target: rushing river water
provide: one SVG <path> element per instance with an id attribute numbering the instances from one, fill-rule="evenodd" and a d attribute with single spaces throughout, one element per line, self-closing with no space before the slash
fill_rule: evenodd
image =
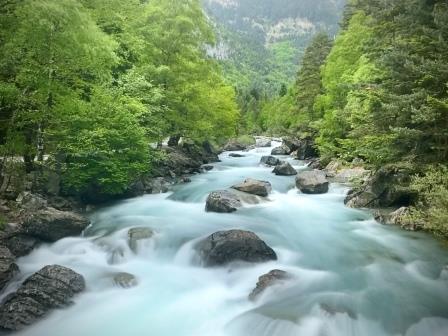
<path id="1" fill-rule="evenodd" d="M 413 336 L 448 336 L 448 249 L 432 238 L 422 233 L 411 233 L 378 224 L 368 212 L 346 208 L 343 203 L 346 187 L 332 183 L 329 193 L 324 195 L 302 195 L 294 186 L 294 177 L 281 177 L 273 175 L 270 168 L 259 165 L 260 157 L 269 153 L 271 148 L 249 151 L 244 158 L 230 158 L 226 152 L 210 172 L 192 177 L 191 183 L 178 186 L 170 194 L 150 195 L 123 201 L 97 211 L 91 215 L 93 223 L 83 237 L 63 239 L 54 244 L 41 247 L 18 262 L 24 277 L 48 264 L 60 264 L 71 268 L 84 275 L 87 283 L 87 290 L 75 298 L 75 304 L 69 308 L 52 312 L 47 318 L 19 334 L 25 336 L 364 336 L 400 335 Z M 214 268 L 202 268 L 194 249 L 195 243 L 213 232 L 233 228 L 253 231 L 277 252 L 278 261 L 260 264 Z M 248 204 L 233 214 L 206 213 L 203 208 L 209 191 L 227 188 L 247 177 L 270 181 L 274 189 L 268 200 L 257 204 Z M 282 269 L 294 275 L 291 280 L 269 289 L 254 303 L 246 298 L 256 284 L 258 277 L 273 269 Z M 155 230 L 155 235 L 134 254 L 127 245 L 127 232 L 130 227 L 146 226 Z M 126 289 L 115 286 L 110 276 L 117 272 L 133 273 L 139 281 L 137 287 Z M 304 169 L 303 164 L 289 159 L 297 169 Z"/>

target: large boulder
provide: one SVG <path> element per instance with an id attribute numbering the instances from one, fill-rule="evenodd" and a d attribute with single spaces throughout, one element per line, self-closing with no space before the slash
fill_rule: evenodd
<path id="1" fill-rule="evenodd" d="M 215 191 L 210 193 L 206 201 L 206 208 L 205 208 L 207 212 L 230 213 L 235 211 L 242 206 L 240 199 L 233 193 L 229 191 L 225 190 L 221 190 L 219 191 Z"/>
<path id="2" fill-rule="evenodd" d="M 26 217 L 22 224 L 25 234 L 33 236 L 46 241 L 53 242 L 66 237 L 80 235 L 85 228 L 89 225 L 90 221 L 81 215 L 71 212 L 57 210 L 53 208 L 49 207 L 35 212 Z"/>
<path id="3" fill-rule="evenodd" d="M 0 246 L 0 292 L 15 275 L 19 271 L 18 267 L 15 263 L 15 257 L 6 246 Z"/>
<path id="4" fill-rule="evenodd" d="M 236 185 L 232 186 L 232 188 L 240 191 L 259 196 L 266 197 L 272 191 L 272 187 L 270 182 L 266 181 L 262 181 L 249 178 L 248 179 L 241 183 Z"/>
<path id="5" fill-rule="evenodd" d="M 285 145 L 281 145 L 281 146 L 276 147 L 272 149 L 271 154 L 272 155 L 288 155 L 292 152 L 290 148 L 289 147 Z"/>
<path id="6" fill-rule="evenodd" d="M 16 257 L 21 257 L 26 255 L 30 253 L 35 248 L 40 244 L 40 240 L 35 237 L 24 234 L 19 233 L 11 236 L 3 242 Z"/>
<path id="7" fill-rule="evenodd" d="M 238 140 L 231 140 L 223 147 L 223 151 L 241 151 L 247 148 L 249 146 L 247 145 L 246 145 L 237 141 Z"/>
<path id="8" fill-rule="evenodd" d="M 260 163 L 269 166 L 276 166 L 280 164 L 281 162 L 281 160 L 273 156 L 262 156 Z"/>
<path id="9" fill-rule="evenodd" d="M 256 147 L 271 147 L 271 144 L 272 142 L 270 138 L 257 138 L 256 141 Z"/>
<path id="10" fill-rule="evenodd" d="M 290 278 L 290 275 L 286 272 L 281 270 L 275 269 L 259 277 L 256 286 L 249 295 L 249 299 L 252 301 L 256 299 L 259 295 L 269 287 L 279 283 Z"/>
<path id="11" fill-rule="evenodd" d="M 297 151 L 300 148 L 301 144 L 301 140 L 298 139 L 293 137 L 284 137 L 282 140 L 282 144 L 289 148 L 291 152 Z"/>
<path id="12" fill-rule="evenodd" d="M 318 157 L 318 154 L 314 141 L 310 139 L 302 139 L 304 140 L 300 140 L 300 143 L 298 148 L 297 149 L 297 156 L 296 154 L 297 159 L 302 160 L 306 160 Z"/>
<path id="13" fill-rule="evenodd" d="M 234 261 L 257 262 L 264 262 L 278 259 L 277 258 L 276 253 L 263 241 L 253 232 L 240 230 L 231 230 L 227 231 L 221 231 L 214 233 L 199 243 L 197 247 L 201 258 L 205 266 L 210 267 L 224 265 Z"/>
<path id="14" fill-rule="evenodd" d="M 0 328 L 7 330 L 14 331 L 22 329 L 43 317 L 52 309 L 63 308 L 71 304 L 75 294 L 79 293 L 85 289 L 85 281 L 83 276 L 66 267 L 55 265 L 47 266 L 31 276 L 20 286 L 16 292 L 6 297 L 0 307 Z"/>
<path id="15" fill-rule="evenodd" d="M 353 190 L 348 194 L 345 200 L 346 205 L 352 207 L 368 207 L 372 208 L 379 207 L 399 207 L 412 205 L 416 198 L 416 192 L 410 188 L 411 179 L 414 173 L 409 167 L 393 165 L 388 165 L 381 168 L 360 187 Z"/>
<path id="16" fill-rule="evenodd" d="M 297 171 L 287 162 L 282 162 L 282 163 L 278 165 L 274 168 L 273 172 L 275 175 L 284 176 L 292 176 L 297 175 Z"/>
<path id="17" fill-rule="evenodd" d="M 306 194 L 318 194 L 327 193 L 329 189 L 329 182 L 327 181 L 325 173 L 321 171 L 316 170 L 312 171 L 304 171 L 297 175 L 296 180 L 296 185 L 299 190 Z"/>
<path id="18" fill-rule="evenodd" d="M 153 237 L 154 233 L 152 229 L 145 227 L 135 227 L 137 228 L 132 228 L 128 230 L 128 244 L 131 249 L 134 253 L 138 252 L 139 245 L 141 245 L 142 241 L 148 240 Z"/>

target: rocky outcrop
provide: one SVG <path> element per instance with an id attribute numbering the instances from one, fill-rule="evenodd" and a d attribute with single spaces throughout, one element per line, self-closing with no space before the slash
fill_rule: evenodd
<path id="1" fill-rule="evenodd" d="M 45 267 L 25 280 L 16 292 L 6 297 L 0 307 L 0 328 L 13 331 L 22 329 L 38 320 L 54 309 L 66 307 L 71 304 L 71 301 L 75 294 L 79 293 L 85 289 L 85 281 L 83 276 L 66 267 L 55 265 Z"/>
<path id="2" fill-rule="evenodd" d="M 275 269 L 259 277 L 256 286 L 250 294 L 249 297 L 250 300 L 253 301 L 263 292 L 269 287 L 281 283 L 281 282 L 290 278 L 290 275 L 286 272 L 281 270 Z"/>
<path id="3" fill-rule="evenodd" d="M 6 246 L 0 246 L 0 292 L 15 275 L 19 270 L 18 266 L 15 263 L 15 257 Z"/>
<path id="4" fill-rule="evenodd" d="M 227 231 L 220 231 L 211 235 L 198 244 L 197 248 L 204 265 L 208 267 L 224 265 L 234 261 L 257 262 L 264 262 L 278 259 L 277 258 L 276 253 L 263 241 L 253 232 L 240 230 L 231 230 Z"/>
<path id="5" fill-rule="evenodd" d="M 275 175 L 284 176 L 292 176 L 297 175 L 297 171 L 287 162 L 282 162 L 282 163 L 278 165 L 274 168 L 273 172 Z"/>
<path id="6" fill-rule="evenodd" d="M 325 173 L 321 171 L 315 170 L 313 171 L 304 171 L 297 175 L 296 180 L 296 185 L 299 190 L 303 193 L 308 194 L 320 194 L 327 193 L 329 189 L 329 182 L 327 181 Z"/>
<path id="7" fill-rule="evenodd" d="M 147 240 L 153 237 L 154 233 L 152 229 L 145 227 L 135 227 L 137 228 L 132 228 L 128 230 L 128 244 L 131 249 L 134 253 L 138 253 L 138 248 L 141 242 L 142 241 Z"/>
<path id="8" fill-rule="evenodd" d="M 215 191 L 210 193 L 206 201 L 206 206 L 205 208 L 207 212 L 230 213 L 235 211 L 243 205 L 240 200 L 236 195 L 229 191 L 225 190 L 220 191 Z"/>
<path id="9" fill-rule="evenodd" d="M 121 273 L 116 273 L 113 277 L 113 281 L 116 286 L 123 288 L 129 288 L 137 286 L 138 284 L 137 278 L 132 274 L 124 272 L 119 272 Z"/>
<path id="10" fill-rule="evenodd" d="M 28 215 L 23 222 L 22 226 L 25 234 L 31 236 L 38 238 L 45 241 L 53 242 L 66 237 L 80 235 L 85 228 L 89 225 L 90 221 L 82 216 L 72 212 L 60 211 L 50 207 L 35 212 Z"/>
<path id="11" fill-rule="evenodd" d="M 259 196 L 264 197 L 268 196 L 268 194 L 272 191 L 272 187 L 270 182 L 257 180 L 249 178 L 243 182 L 239 184 L 232 186 L 232 188 L 240 191 Z"/>
<path id="12" fill-rule="evenodd" d="M 411 177 L 413 172 L 405 167 L 390 165 L 381 168 L 360 187 L 355 188 L 349 192 L 345 200 L 345 204 L 350 207 L 358 208 L 395 207 L 408 206 L 413 203 L 416 197 L 416 193 L 410 189 Z"/>
<path id="13" fill-rule="evenodd" d="M 24 256 L 28 254 L 35 248 L 40 245 L 41 241 L 35 237 L 21 233 L 17 233 L 4 240 L 3 242 L 16 257 L 20 257 Z"/>
<path id="14" fill-rule="evenodd" d="M 418 231 L 423 229 L 423 223 L 420 223 L 411 217 L 411 212 L 409 207 L 401 207 L 393 211 L 385 209 L 380 209 L 376 210 L 374 214 L 376 220 L 383 224 L 388 225 L 396 225 L 408 231 Z"/>
<path id="15" fill-rule="evenodd" d="M 276 147 L 271 151 L 271 155 L 289 155 L 291 153 L 291 149 L 287 146 L 286 145 L 282 145 L 277 147 Z"/>
<path id="16" fill-rule="evenodd" d="M 341 162 L 337 160 L 333 160 L 326 166 L 324 170 L 329 178 L 332 178 L 333 182 L 344 183 L 357 183 L 361 182 L 366 181 L 371 174 L 371 170 L 367 170 L 362 166 L 357 166 L 353 164 L 346 165 Z"/>
<path id="17" fill-rule="evenodd" d="M 276 166 L 280 164 L 281 162 L 281 160 L 273 156 L 263 156 L 260 161 L 260 163 L 269 166 Z"/>

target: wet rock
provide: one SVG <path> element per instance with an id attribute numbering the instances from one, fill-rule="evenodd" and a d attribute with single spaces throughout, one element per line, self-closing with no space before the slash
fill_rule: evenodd
<path id="1" fill-rule="evenodd" d="M 256 147 L 260 147 L 262 148 L 266 147 L 270 147 L 272 142 L 270 138 L 257 138 L 256 141 Z"/>
<path id="2" fill-rule="evenodd" d="M 291 149 L 285 145 L 281 145 L 281 146 L 275 148 L 271 150 L 271 155 L 289 155 L 291 153 Z"/>
<path id="3" fill-rule="evenodd" d="M 227 231 L 221 231 L 214 233 L 198 244 L 197 248 L 204 264 L 207 267 L 224 265 L 234 261 L 257 262 L 265 262 L 277 259 L 276 252 L 263 241 L 253 232 L 240 230 L 231 230 Z"/>
<path id="4" fill-rule="evenodd" d="M 22 234 L 17 234 L 4 241 L 4 243 L 9 249 L 16 257 L 21 257 L 31 253 L 33 249 L 37 247 L 41 242 L 40 240 L 34 237 L 28 235 Z"/>
<path id="5" fill-rule="evenodd" d="M 358 316 L 357 317 L 357 313 L 353 310 L 349 308 L 343 306 L 332 304 L 322 303 L 318 305 L 320 306 L 320 308 L 328 314 L 328 315 L 333 316 L 337 314 L 346 314 L 352 319 L 356 320 Z"/>
<path id="6" fill-rule="evenodd" d="M 406 230 L 411 231 L 417 231 L 422 230 L 424 224 L 419 222 L 411 218 L 410 207 L 401 207 L 397 210 L 390 212 L 385 211 L 387 210 L 381 211 L 381 209 L 375 211 L 375 219 L 376 219 L 383 224 L 388 225 L 397 225 Z"/>
<path id="7" fill-rule="evenodd" d="M 210 193 L 206 201 L 206 208 L 205 208 L 207 212 L 230 213 L 235 211 L 242 206 L 240 199 L 236 195 L 229 191 L 222 190 L 220 191 L 215 191 Z"/>
<path id="8" fill-rule="evenodd" d="M 245 155 L 236 153 L 231 153 L 230 152 L 229 157 L 237 158 L 241 158 L 246 156 Z"/>
<path id="9" fill-rule="evenodd" d="M 59 308 L 63 308 L 71 304 L 71 300 L 75 294 L 79 293 L 85 289 L 85 281 L 83 276 L 66 267 L 55 265 L 45 267 L 25 280 L 16 292 L 6 297 L 0 307 L 0 328 L 13 331 L 20 330 L 45 316 L 49 311 Z"/>
<path id="10" fill-rule="evenodd" d="M 205 165 L 201 167 L 206 171 L 210 171 L 214 169 L 215 168 L 211 165 Z"/>
<path id="11" fill-rule="evenodd" d="M 275 269 L 277 270 L 272 270 L 266 274 L 263 275 L 259 277 L 256 286 L 250 294 L 249 299 L 253 301 L 264 291 L 269 287 L 270 287 L 284 280 L 290 279 L 290 275 L 286 272 L 281 270 Z"/>
<path id="12" fill-rule="evenodd" d="M 320 194 L 327 193 L 329 189 L 329 182 L 327 181 L 325 173 L 321 171 L 313 170 L 315 171 L 304 171 L 297 175 L 296 180 L 296 185 L 298 189 L 302 192 L 306 194 Z"/>
<path id="13" fill-rule="evenodd" d="M 167 178 L 163 177 L 154 177 L 156 178 L 151 178 L 147 179 L 144 181 L 145 187 L 145 191 L 150 194 L 157 194 L 164 193 L 168 192 L 171 185 L 170 181 Z"/>
<path id="14" fill-rule="evenodd" d="M 272 191 L 272 187 L 269 181 L 262 181 L 249 178 L 242 183 L 232 186 L 232 188 L 240 191 L 259 196 L 264 197 L 268 196 L 268 194 Z"/>
<path id="15" fill-rule="evenodd" d="M 15 262 L 15 257 L 8 248 L 4 246 L 0 246 L 0 292 L 14 276 L 18 273 L 19 269 Z"/>
<path id="16" fill-rule="evenodd" d="M 378 195 L 377 195 L 372 192 L 368 190 L 359 189 L 355 188 L 356 189 L 351 189 L 348 193 L 344 201 L 344 202 L 348 207 L 355 208 L 365 208 L 373 206 L 377 203 L 378 197 Z"/>
<path id="17" fill-rule="evenodd" d="M 85 228 L 89 225 L 90 221 L 84 217 L 75 213 L 71 212 L 57 210 L 49 207 L 42 210 L 40 210 L 31 214 L 26 217 L 22 224 L 25 234 L 33 236 L 46 241 L 53 242 L 66 237 L 80 235 Z"/>
<path id="18" fill-rule="evenodd" d="M 274 168 L 273 172 L 275 175 L 284 176 L 292 176 L 297 175 L 297 171 L 287 162 L 282 162 L 282 163 L 278 165 Z"/>
<path id="19" fill-rule="evenodd" d="M 152 229 L 145 227 L 135 227 L 137 228 L 133 228 L 129 229 L 128 234 L 128 244 L 131 249 L 134 253 L 137 253 L 138 249 L 138 245 L 139 246 L 141 241 L 147 240 L 153 237 L 154 233 Z"/>
<path id="20" fill-rule="evenodd" d="M 235 140 L 231 140 L 223 147 L 223 151 L 240 151 L 246 149 L 248 146 Z"/>
<path id="21" fill-rule="evenodd" d="M 263 156 L 260 161 L 261 164 L 264 164 L 268 166 L 276 166 L 280 164 L 281 162 L 281 160 L 273 156 Z"/>
<path id="22" fill-rule="evenodd" d="M 134 287 L 138 285 L 138 282 L 135 276 L 132 274 L 124 272 L 121 272 L 114 275 L 113 280 L 114 284 L 122 288 L 130 288 Z"/>
<path id="23" fill-rule="evenodd" d="M 313 169 L 321 170 L 323 168 L 320 159 L 315 159 L 311 160 L 308 164 L 308 166 L 309 168 L 315 170 Z"/>

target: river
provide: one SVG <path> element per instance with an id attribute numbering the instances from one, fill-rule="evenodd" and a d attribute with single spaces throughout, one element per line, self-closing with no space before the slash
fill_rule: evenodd
<path id="1" fill-rule="evenodd" d="M 127 200 L 99 209 L 91 214 L 92 224 L 83 237 L 67 238 L 50 245 L 42 246 L 18 262 L 24 278 L 47 264 L 60 264 L 71 268 L 84 275 L 87 285 L 86 291 L 76 297 L 71 307 L 53 312 L 43 320 L 17 335 L 30 336 L 296 336 L 448 336 L 448 249 L 428 234 L 407 232 L 378 224 L 368 212 L 348 208 L 342 203 L 348 187 L 336 184 L 331 184 L 329 193 L 322 195 L 303 195 L 294 186 L 294 177 L 279 177 L 271 173 L 272 169 L 259 165 L 260 157 L 269 153 L 272 148 L 259 148 L 243 154 L 243 158 L 231 158 L 224 152 L 212 171 L 192 177 L 192 183 L 176 186 L 172 193 L 145 196 Z M 202 268 L 193 246 L 201 239 L 216 231 L 234 228 L 253 231 L 275 250 L 278 256 L 278 261 L 251 265 L 231 265 L 219 268 Z M 268 200 L 257 204 L 247 204 L 233 214 L 205 213 L 205 199 L 210 191 L 227 188 L 247 177 L 270 181 L 274 189 Z M 269 289 L 254 303 L 246 298 L 257 282 L 258 277 L 273 269 L 283 269 L 293 276 L 289 281 Z M 140 245 L 137 255 L 127 246 L 127 232 L 130 227 L 146 226 L 155 230 L 155 237 Z M 117 287 L 110 278 L 114 272 L 129 272 L 138 278 L 138 286 L 128 289 Z M 305 164 L 289 159 L 297 169 L 303 169 Z"/>

